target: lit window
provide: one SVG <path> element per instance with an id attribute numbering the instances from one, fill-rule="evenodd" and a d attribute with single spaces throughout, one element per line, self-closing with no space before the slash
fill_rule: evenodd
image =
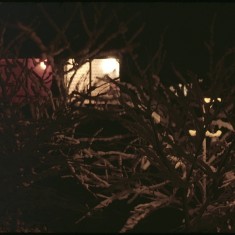
<path id="1" fill-rule="evenodd" d="M 101 62 L 101 68 L 103 73 L 109 75 L 110 78 L 114 78 L 119 76 L 119 61 L 118 63 L 117 59 L 113 58 L 109 58 L 107 59 L 102 59 Z"/>
<path id="2" fill-rule="evenodd" d="M 68 88 L 68 93 L 71 94 L 75 90 L 79 92 L 84 93 L 88 92 L 90 87 L 94 88 L 91 93 L 92 96 L 96 96 L 102 94 L 108 95 L 112 90 L 115 90 L 115 86 L 103 78 L 107 76 L 111 79 L 119 79 L 119 73 L 120 67 L 119 60 L 115 58 L 105 58 L 103 59 L 95 59 L 90 62 L 87 62 L 81 66 L 77 70 L 75 65 L 74 59 L 69 59 L 65 67 L 65 74 L 66 84 Z"/>
<path id="3" fill-rule="evenodd" d="M 68 93 L 70 94 L 75 90 L 79 91 L 80 92 L 87 92 L 87 91 L 89 87 L 89 64 L 88 62 L 84 64 L 78 69 L 77 70 L 74 68 L 75 64 L 74 59 L 69 59 L 66 66 L 65 65 L 66 79 L 66 85 L 68 88 Z"/>

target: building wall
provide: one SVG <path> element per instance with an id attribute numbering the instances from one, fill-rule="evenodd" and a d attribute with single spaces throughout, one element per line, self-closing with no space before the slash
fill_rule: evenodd
<path id="1" fill-rule="evenodd" d="M 27 59 L 0 59 L 0 96 L 2 99 L 6 99 L 10 102 L 17 103 L 23 102 L 23 101 L 33 99 L 39 96 L 48 96 L 48 89 L 50 89 L 52 81 L 52 70 L 51 66 L 47 65 L 43 62 L 36 58 L 29 58 Z"/>

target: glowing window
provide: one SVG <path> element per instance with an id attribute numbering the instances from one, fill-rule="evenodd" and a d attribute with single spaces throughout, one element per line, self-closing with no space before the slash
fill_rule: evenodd
<path id="1" fill-rule="evenodd" d="M 90 87 L 94 88 L 91 93 L 92 96 L 96 96 L 100 94 L 108 95 L 111 91 L 116 89 L 114 85 L 106 80 L 105 81 L 105 76 L 107 76 L 111 79 L 119 79 L 120 71 L 120 64 L 118 59 L 114 58 L 106 58 L 102 59 L 95 59 L 90 62 L 87 62 L 78 68 L 77 69 L 75 64 L 74 59 L 69 59 L 65 67 L 66 78 L 66 84 L 68 88 L 68 93 L 71 94 L 75 90 L 84 93 L 88 92 Z"/>

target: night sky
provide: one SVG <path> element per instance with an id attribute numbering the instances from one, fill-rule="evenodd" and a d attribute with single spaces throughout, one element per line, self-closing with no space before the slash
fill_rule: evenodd
<path id="1" fill-rule="evenodd" d="M 107 11 L 120 8 L 119 15 L 120 21 L 124 21 L 134 14 L 139 13 L 136 19 L 129 27 L 129 35 L 143 23 L 145 23 L 145 27 L 144 32 L 138 37 L 139 47 L 138 49 L 140 57 L 151 58 L 151 56 L 158 47 L 160 36 L 167 27 L 164 46 L 167 52 L 167 62 L 173 63 L 181 69 L 189 69 L 199 72 L 203 77 L 208 65 L 208 54 L 204 42 L 208 40 L 210 36 L 210 27 L 214 13 L 217 13 L 217 18 L 215 26 L 215 41 L 216 51 L 215 55 L 218 57 L 222 55 L 227 48 L 234 46 L 235 42 L 235 3 L 204 3 L 202 2 L 198 3 L 188 2 L 189 3 L 172 2 L 164 3 L 158 2 L 122 3 L 114 2 L 115 3 L 107 2 Z M 47 28 L 45 22 L 40 18 L 41 16 L 38 12 L 36 4 L 31 2 L 23 3 L 1 3 L 0 8 L 0 18 L 12 22 L 21 21 L 26 22 L 30 22 L 37 16 L 36 24 L 41 35 L 44 40 L 50 40 L 51 35 L 53 34 L 52 30 Z M 43 3 L 48 11 L 59 24 L 64 20 L 62 19 L 69 16 L 74 6 L 74 3 L 53 2 L 55 3 Z M 89 19 L 90 3 L 84 2 L 88 17 Z"/>

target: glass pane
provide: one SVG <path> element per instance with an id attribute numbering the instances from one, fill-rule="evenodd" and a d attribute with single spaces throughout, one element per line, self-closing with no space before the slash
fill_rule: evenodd
<path id="1" fill-rule="evenodd" d="M 66 77 L 66 84 L 68 89 L 68 93 L 70 94 L 75 90 L 82 93 L 86 93 L 89 87 L 89 64 L 88 62 L 84 64 L 78 69 L 74 68 L 75 62 L 74 64 L 74 59 L 69 59 L 65 68 L 66 72 L 67 72 Z"/>
<path id="2" fill-rule="evenodd" d="M 93 97 L 99 94 L 104 94 L 108 95 L 114 87 L 114 84 L 111 84 L 106 78 L 105 80 L 105 76 L 107 76 L 112 79 L 119 78 L 119 63 L 117 59 L 113 58 L 107 58 L 103 59 L 94 59 L 91 64 L 92 70 L 92 77 L 91 82 L 92 80 L 92 86 L 95 86 L 96 88 L 92 93 Z"/>
<path id="3" fill-rule="evenodd" d="M 66 77 L 66 86 L 67 84 L 69 95 L 75 90 L 82 93 L 86 93 L 90 86 L 90 82 L 91 80 L 91 85 L 94 89 L 91 93 L 92 96 L 103 95 L 110 95 L 118 90 L 115 85 L 109 82 L 105 76 L 107 76 L 111 79 L 119 79 L 119 74 L 120 66 L 119 61 L 115 58 L 107 58 L 103 59 L 96 59 L 92 60 L 91 65 L 91 71 L 89 70 L 90 66 L 90 62 L 87 62 L 77 69 L 75 68 L 75 64 L 74 59 L 69 59 L 65 67 Z"/>

